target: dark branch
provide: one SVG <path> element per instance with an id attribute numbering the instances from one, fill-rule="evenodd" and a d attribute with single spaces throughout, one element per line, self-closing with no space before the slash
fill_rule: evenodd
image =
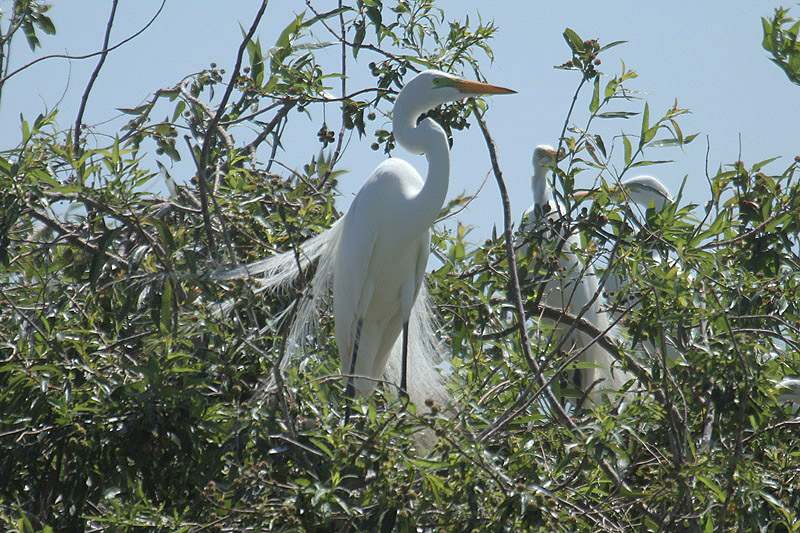
<path id="1" fill-rule="evenodd" d="M 81 124 L 89 95 L 109 52 L 108 45 L 118 4 L 118 0 L 113 0 L 111 11 L 104 36 L 103 47 L 98 63 L 92 73 L 82 96 L 81 102 L 74 126 L 73 137 L 73 152 L 77 160 L 81 152 L 80 145 Z"/>

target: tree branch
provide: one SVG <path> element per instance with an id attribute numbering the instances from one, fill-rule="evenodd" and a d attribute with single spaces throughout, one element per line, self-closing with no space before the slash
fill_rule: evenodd
<path id="1" fill-rule="evenodd" d="M 231 77 L 215 114 L 208 125 L 199 160 L 196 161 L 198 172 L 198 183 L 203 214 L 205 230 L 211 255 L 215 260 L 217 256 L 217 250 L 210 218 L 209 205 L 209 197 L 211 193 L 208 188 L 207 175 L 208 160 L 211 148 L 216 140 L 217 127 L 225 110 L 239 75 L 243 55 L 257 28 L 268 4 L 268 0 L 262 0 L 261 5 L 247 33 L 243 39 L 239 47 L 236 60 Z"/>
<path id="2" fill-rule="evenodd" d="M 91 75 L 84 92 L 82 96 L 81 102 L 74 126 L 73 137 L 73 152 L 77 160 L 81 153 L 80 144 L 81 124 L 89 95 L 109 52 L 108 45 L 118 4 L 118 0 L 113 0 L 111 11 L 107 24 L 103 44 L 103 50 L 100 55 L 100 59 Z"/>
<path id="3" fill-rule="evenodd" d="M 0 89 L 7 80 L 37 63 L 44 60 L 56 58 L 60 58 L 72 60 L 80 60 L 87 59 L 113 51 L 134 39 L 140 35 L 152 25 L 160 14 L 166 4 L 166 0 L 162 0 L 160 7 L 147 24 L 138 31 L 115 45 L 93 53 L 81 55 L 53 54 L 40 57 L 20 67 L 4 77 L 0 78 Z"/>

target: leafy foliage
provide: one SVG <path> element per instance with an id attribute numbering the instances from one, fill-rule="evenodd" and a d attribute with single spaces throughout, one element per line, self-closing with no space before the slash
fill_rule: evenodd
<path id="1" fill-rule="evenodd" d="M 355 131 L 389 152 L 394 147 L 391 133 L 369 123 L 389 113 L 392 97 L 409 70 L 434 67 L 480 75 L 480 58 L 491 58 L 492 24 L 450 20 L 431 0 L 357 0 L 325 13 L 310 10 L 292 18 L 268 49 L 243 28 L 242 67 L 229 74 L 213 65 L 159 91 L 142 106 L 122 109 L 131 119 L 107 146 L 93 146 L 59 127 L 60 111 L 22 120 L 19 145 L 0 151 L 0 473 L 0 518 L 7 528 L 27 531 L 100 529 L 329 531 L 502 530 L 799 530 L 800 464 L 793 407 L 779 404 L 774 383 L 800 372 L 798 160 L 776 172 L 774 160 L 727 165 L 708 178 L 710 199 L 702 205 L 685 204 L 680 196 L 663 210 L 635 211 L 612 188 L 637 168 L 659 163 L 651 154 L 694 140 L 681 130 L 678 103 L 658 117 L 627 87 L 637 74 L 626 67 L 610 77 L 599 71 L 606 46 L 565 30 L 570 59 L 558 67 L 578 74 L 576 93 L 591 91 L 587 110 L 569 109 L 560 143 L 566 156 L 552 172 L 552 187 L 568 208 L 563 224 L 581 234 L 583 262 L 624 281 L 623 290 L 604 294 L 628 334 L 619 346 L 595 331 L 646 390 L 620 406 L 613 395 L 599 406 L 576 400 L 564 414 L 546 400 L 546 390 L 566 391 L 565 375 L 580 354 L 556 336 L 542 316 L 588 332 L 592 325 L 542 305 L 543 281 L 557 274 L 560 249 L 539 231 L 517 237 L 534 244 L 518 258 L 525 320 L 512 303 L 508 259 L 501 236 L 474 247 L 464 226 L 434 235 L 434 251 L 444 262 L 429 278 L 443 337 L 452 351 L 454 409 L 419 416 L 381 390 L 361 406 L 355 425 L 341 426 L 343 395 L 330 317 L 319 317 L 329 335 L 316 339 L 303 358 L 279 373 L 288 319 L 308 288 L 271 296 L 243 282 L 214 283 L 203 274 L 222 264 L 248 262 L 273 251 L 291 250 L 335 221 L 334 191 L 345 137 Z M 282 161 L 281 141 L 286 125 L 302 112 L 316 120 L 320 107 L 340 104 L 342 129 L 312 124 L 321 144 L 303 161 Z M 326 70 L 314 53 L 330 46 L 341 46 L 349 61 L 368 63 L 376 85 L 331 98 L 332 84 L 348 76 Z M 446 128 L 461 129 L 484 108 L 456 103 L 433 113 Z M 573 198 L 576 175 L 589 170 L 601 177 L 592 203 Z M 622 134 L 608 139 L 592 131 L 596 119 L 618 121 Z M 194 163 L 194 171 L 173 177 L 164 164 L 170 160 Z M 524 327 L 542 375 L 537 375 L 519 342 Z M 25 15 L 32 26 L 47 32 L 43 5 Z"/>
<path id="2" fill-rule="evenodd" d="M 774 14 L 770 19 L 762 18 L 763 40 L 762 47 L 772 55 L 771 60 L 782 69 L 792 82 L 800 85 L 800 41 L 798 37 L 800 30 L 800 22 L 788 16 L 789 11 L 783 8 L 776 8 Z"/>

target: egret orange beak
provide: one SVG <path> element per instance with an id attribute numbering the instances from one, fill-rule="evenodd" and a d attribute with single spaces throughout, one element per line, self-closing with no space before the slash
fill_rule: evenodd
<path id="1" fill-rule="evenodd" d="M 589 199 L 594 198 L 599 191 L 594 189 L 590 189 L 588 190 L 579 190 L 573 192 L 572 197 L 578 201 L 582 201 L 587 198 Z M 615 188 L 611 188 L 612 192 L 614 192 L 613 189 Z"/>
<path id="2" fill-rule="evenodd" d="M 574 191 L 572 195 L 576 200 L 581 201 L 587 198 L 594 198 L 599 191 L 595 189 L 591 189 L 587 190 L 582 190 Z M 623 189 L 618 185 L 611 185 L 608 189 L 612 196 L 612 198 L 618 198 L 622 196 Z"/>
<path id="3" fill-rule="evenodd" d="M 578 200 L 576 201 L 581 201 L 586 198 L 594 196 L 594 191 L 590 190 L 582 190 L 580 191 L 574 191 L 572 195 L 574 199 Z"/>
<path id="4" fill-rule="evenodd" d="M 549 148 L 542 151 L 552 157 L 554 161 L 560 161 L 564 159 L 567 155 L 565 149 L 562 147 L 558 152 L 554 149 Z M 541 150 L 541 148 L 537 148 Z"/>
<path id="5" fill-rule="evenodd" d="M 460 79 L 454 79 L 450 85 L 465 94 L 475 95 L 490 94 L 515 94 L 516 91 L 506 88 L 480 82 Z"/>
<path id="6" fill-rule="evenodd" d="M 563 146 L 557 153 L 554 149 L 551 154 L 555 159 L 556 161 L 560 161 L 564 159 L 567 155 L 565 150 Z"/>

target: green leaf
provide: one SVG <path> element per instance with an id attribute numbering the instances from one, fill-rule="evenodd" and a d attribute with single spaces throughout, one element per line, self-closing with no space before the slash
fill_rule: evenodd
<path id="1" fill-rule="evenodd" d="M 310 27 L 317 22 L 322 20 L 326 20 L 333 17 L 345 12 L 354 10 L 348 6 L 344 6 L 342 7 L 338 7 L 329 11 L 315 16 L 303 22 L 302 27 L 306 28 Z"/>
<path id="2" fill-rule="evenodd" d="M 624 161 L 626 166 L 629 166 L 631 164 L 632 154 L 632 147 L 630 141 L 626 135 L 623 135 L 624 153 Z"/>
<path id="3" fill-rule="evenodd" d="M 642 119 L 639 146 L 640 148 L 646 144 L 646 137 L 650 128 L 649 125 L 649 106 L 646 101 L 642 115 Z"/>
<path id="4" fill-rule="evenodd" d="M 652 161 L 646 160 L 644 161 L 638 161 L 630 165 L 630 168 L 634 168 L 637 167 L 654 165 L 675 162 L 672 160 L 656 160 Z"/>
<path id="5" fill-rule="evenodd" d="M 590 112 L 593 114 L 597 112 L 600 106 L 599 102 L 600 84 L 600 76 L 596 76 L 594 82 L 594 87 L 592 96 L 589 107 Z"/>
<path id="6" fill-rule="evenodd" d="M 606 85 L 604 92 L 604 100 L 610 100 L 616 93 L 617 89 L 620 85 L 620 81 L 615 77 L 609 81 Z"/>
<path id="7" fill-rule="evenodd" d="M 682 146 L 685 142 L 678 138 L 674 138 L 670 139 L 662 139 L 654 141 L 647 146 L 654 147 L 669 147 Z"/>
<path id="8" fill-rule="evenodd" d="M 246 47 L 250 64 L 250 76 L 256 85 L 260 86 L 263 82 L 264 70 L 264 61 L 263 54 L 260 42 L 260 39 L 254 40 L 250 39 L 247 44 Z M 243 27 L 240 27 L 243 35 L 247 35 Z"/>
<path id="9" fill-rule="evenodd" d="M 275 43 L 275 46 L 279 48 L 287 48 L 291 46 L 292 42 L 292 37 L 297 34 L 299 30 L 303 27 L 303 22 L 305 15 L 305 11 L 303 11 L 291 22 L 284 28 Z"/>
<path id="10" fill-rule="evenodd" d="M 97 250 L 92 258 L 89 274 L 89 280 L 92 291 L 96 291 L 96 282 L 104 265 L 106 264 L 106 251 L 110 245 L 123 229 L 124 228 L 120 227 L 105 231 L 97 246 Z"/>
<path id="11" fill-rule="evenodd" d="M 375 27 L 376 34 L 379 34 L 382 24 L 382 16 L 381 9 L 376 6 L 371 6 L 366 8 L 366 14 L 367 16 Z"/>
<path id="12" fill-rule="evenodd" d="M 712 480 L 706 476 L 702 475 L 697 475 L 697 480 L 701 482 L 711 490 L 715 498 L 719 501 L 724 501 L 724 492 L 719 485 Z"/>
<path id="13" fill-rule="evenodd" d="M 598 52 L 602 52 L 604 51 L 622 44 L 625 44 L 629 41 L 623 40 L 617 40 L 619 41 L 614 41 L 601 47 Z"/>
<path id="14" fill-rule="evenodd" d="M 575 53 L 582 53 L 584 48 L 583 41 L 575 31 L 569 28 L 566 28 L 563 33 L 563 36 L 565 40 L 570 47 Z"/>
<path id="15" fill-rule="evenodd" d="M 356 58 L 365 38 L 366 34 L 366 30 L 365 25 L 362 21 L 358 21 L 355 25 L 355 36 L 353 42 L 353 54 L 354 58 Z"/>
<path id="16" fill-rule="evenodd" d="M 595 117 L 605 119 L 612 119 L 619 118 L 626 119 L 635 116 L 639 114 L 638 112 L 618 111 L 610 111 L 596 114 Z"/>
<path id="17" fill-rule="evenodd" d="M 752 172 L 758 172 L 762 168 L 772 162 L 780 158 L 778 157 L 772 157 L 754 164 L 752 168 Z"/>
<path id="18" fill-rule="evenodd" d="M 134 108 L 115 108 L 119 111 L 125 114 L 132 115 L 140 115 L 149 108 L 150 108 L 151 104 L 144 104 Z"/>
<path id="19" fill-rule="evenodd" d="M 766 18 L 763 17 L 761 18 L 763 35 L 762 46 L 765 50 L 771 52 L 775 49 L 773 48 L 772 33 L 772 26 Z"/>
<path id="20" fill-rule="evenodd" d="M 163 292 L 161 297 L 160 322 L 161 330 L 165 332 L 170 332 L 172 324 L 172 285 L 171 281 L 168 277 L 164 282 Z"/>
<path id="21" fill-rule="evenodd" d="M 36 51 L 36 48 L 40 46 L 40 42 L 35 32 L 34 26 L 29 19 L 24 21 L 22 25 L 28 44 L 32 51 Z"/>
<path id="22" fill-rule="evenodd" d="M 172 122 L 176 122 L 181 115 L 181 113 L 185 110 L 186 106 L 186 104 L 184 100 L 179 100 L 178 104 L 177 104 L 173 113 L 172 120 Z"/>
<path id="23" fill-rule="evenodd" d="M 56 34 L 56 29 L 51 19 L 45 15 L 41 14 L 36 18 L 36 23 L 39 28 L 47 34 L 52 35 Z"/>
<path id="24" fill-rule="evenodd" d="M 599 135 L 595 135 L 594 137 L 595 143 L 602 153 L 604 158 L 608 158 L 607 153 L 602 137 Z"/>
<path id="25" fill-rule="evenodd" d="M 173 252 L 176 248 L 176 244 L 169 226 L 162 220 L 155 218 L 149 218 L 143 221 L 144 224 L 148 224 L 154 226 L 159 231 L 162 240 L 165 244 L 168 252 Z"/>
<path id="26" fill-rule="evenodd" d="M 20 117 L 23 136 L 23 145 L 27 144 L 30 139 L 31 134 L 29 124 L 24 119 L 22 113 L 20 113 Z"/>

